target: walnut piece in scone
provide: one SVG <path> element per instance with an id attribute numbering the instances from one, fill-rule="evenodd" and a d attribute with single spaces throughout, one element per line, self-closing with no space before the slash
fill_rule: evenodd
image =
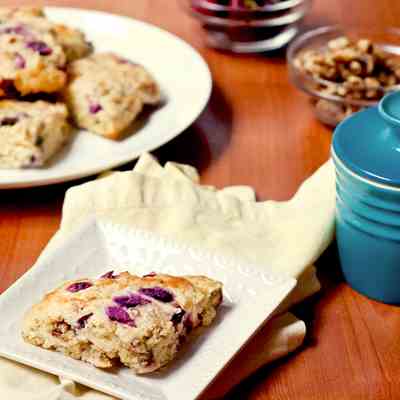
<path id="1" fill-rule="evenodd" d="M 28 342 L 37 346 L 58 351 L 74 358 L 86 361 L 100 368 L 112 367 L 118 360 L 139 374 L 155 371 L 169 363 L 176 355 L 181 343 L 194 328 L 210 325 L 216 315 L 216 310 L 222 300 L 222 284 L 209 278 L 198 276 L 177 277 L 153 273 L 143 277 L 134 276 L 126 272 L 116 275 L 110 272 L 97 279 L 85 279 L 67 282 L 57 289 L 46 295 L 42 301 L 31 308 L 25 316 L 22 332 L 23 338 Z"/>
<path id="2" fill-rule="evenodd" d="M 68 68 L 69 82 L 63 92 L 63 96 L 69 108 L 73 118 L 77 126 L 111 139 L 118 139 L 132 123 L 141 111 L 144 104 L 157 104 L 160 100 L 160 91 L 157 84 L 151 76 L 144 68 L 110 53 L 100 53 L 76 61 L 70 64 Z"/>
<path id="3" fill-rule="evenodd" d="M 65 105 L 60 103 L 53 104 L 42 101 L 38 101 L 33 103 L 13 100 L 2 100 L 0 103 L 0 168 L 28 168 L 41 166 L 59 150 L 68 139 L 71 133 L 71 129 L 67 122 L 68 111 Z"/>

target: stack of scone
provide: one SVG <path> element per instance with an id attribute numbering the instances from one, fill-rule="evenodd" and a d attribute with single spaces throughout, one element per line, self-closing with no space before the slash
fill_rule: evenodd
<path id="1" fill-rule="evenodd" d="M 158 86 L 150 74 L 141 66 L 111 53 L 93 54 L 93 47 L 85 38 L 84 34 L 78 30 L 50 21 L 40 8 L 0 8 L 0 168 L 27 168 L 41 166 L 63 146 L 71 135 L 71 128 L 68 122 L 69 116 L 76 126 L 111 139 L 119 138 L 139 114 L 145 104 L 157 104 L 160 100 L 160 92 Z"/>

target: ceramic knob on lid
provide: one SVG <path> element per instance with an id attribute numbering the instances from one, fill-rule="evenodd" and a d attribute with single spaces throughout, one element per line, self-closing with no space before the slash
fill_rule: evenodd
<path id="1" fill-rule="evenodd" d="M 336 234 L 340 260 L 345 279 L 354 289 L 374 299 L 393 304 L 400 304 L 400 92 L 393 92 L 382 99 L 378 107 L 369 108 L 353 115 L 338 125 L 334 133 L 332 148 L 332 156 L 336 170 Z"/>

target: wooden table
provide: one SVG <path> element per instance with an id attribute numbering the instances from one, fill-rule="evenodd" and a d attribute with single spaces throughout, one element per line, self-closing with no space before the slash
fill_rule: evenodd
<path id="1" fill-rule="evenodd" d="M 332 132 L 316 121 L 306 99 L 288 81 L 284 57 L 236 56 L 219 53 L 203 46 L 201 31 L 195 22 L 184 14 L 174 0 L 52 0 L 46 4 L 94 8 L 131 16 L 160 26 L 180 36 L 199 49 L 209 64 L 213 74 L 215 85 L 210 104 L 196 123 L 181 136 L 155 153 L 160 159 L 187 162 L 199 168 L 203 183 L 219 186 L 246 184 L 256 188 L 259 199 L 288 199 L 293 195 L 300 183 L 328 158 Z M 334 247 L 319 260 L 320 273 L 324 286 L 324 291 L 297 310 L 298 315 L 306 319 L 309 328 L 308 339 L 302 349 L 289 357 L 263 369 L 225 398 L 229 399 L 308 399 L 400 399 L 400 310 L 368 300 L 350 289 L 341 279 Z M 71 184 L 62 184 L 57 186 L 25 190 L 2 191 L 0 197 L 0 291 L 4 290 L 31 266 L 58 226 L 64 193 Z M 400 17 L 400 2 L 395 0 L 317 0 L 306 23 L 310 26 L 337 22 L 377 27 L 394 26 Z M 25 3 L 14 1 L 0 1 L 0 5 Z"/>

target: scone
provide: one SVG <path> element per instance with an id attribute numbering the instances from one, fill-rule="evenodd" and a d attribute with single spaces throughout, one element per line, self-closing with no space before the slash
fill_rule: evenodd
<path id="1" fill-rule="evenodd" d="M 4 97 L 15 91 L 22 95 L 44 92 L 49 93 L 59 91 L 65 85 L 66 79 L 66 74 L 64 70 L 66 65 L 66 57 L 62 47 L 58 44 L 50 33 L 41 32 L 31 25 L 13 20 L 0 25 L 0 97 Z"/>
<path id="2" fill-rule="evenodd" d="M 96 68 L 108 71 L 110 74 L 121 73 L 127 81 L 131 82 L 138 88 L 144 104 L 157 105 L 161 99 L 160 89 L 154 78 L 143 66 L 113 53 L 97 53 L 80 61 L 80 70 L 90 71 Z"/>
<path id="3" fill-rule="evenodd" d="M 111 139 L 118 139 L 132 123 L 141 111 L 144 104 L 157 104 L 160 100 L 160 91 L 156 82 L 143 67 L 131 64 L 126 60 L 109 53 L 102 53 L 78 60 L 70 64 L 68 69 L 69 83 L 63 91 L 63 95 L 77 126 Z"/>
<path id="4" fill-rule="evenodd" d="M 93 47 L 91 43 L 87 41 L 84 34 L 80 30 L 72 28 L 62 24 L 51 24 L 50 31 L 54 36 L 57 42 L 62 46 L 67 58 L 67 61 L 70 62 L 87 56 L 93 51 Z"/>
<path id="5" fill-rule="evenodd" d="M 60 149 L 70 136 L 71 130 L 67 122 L 68 111 L 65 105 L 60 103 L 53 104 L 42 101 L 38 101 L 33 103 L 13 100 L 2 100 L 0 103 L 0 168 L 28 168 L 41 166 Z"/>
<path id="6" fill-rule="evenodd" d="M 93 49 L 91 43 L 86 40 L 85 36 L 80 30 L 69 27 L 62 24 L 58 24 L 48 19 L 44 13 L 43 9 L 34 7 L 28 7 L 12 8 L 0 7 L 0 21 L 4 23 L 10 21 L 19 22 L 28 25 L 41 32 L 51 34 L 59 45 L 62 47 L 68 62 L 84 57 L 91 53 Z"/>
<path id="7" fill-rule="evenodd" d="M 61 352 L 76 359 L 84 360 L 101 368 L 109 368 L 119 361 L 140 374 L 152 372 L 164 366 L 174 358 L 182 342 L 193 329 L 211 324 L 216 315 L 216 310 L 222 299 L 222 284 L 209 278 L 198 276 L 175 277 L 170 275 L 152 274 L 142 277 L 135 276 L 126 272 L 116 275 L 110 272 L 97 279 L 86 279 L 68 282 L 45 296 L 43 300 L 28 311 L 23 322 L 22 335 L 25 340 L 34 345 Z"/>

